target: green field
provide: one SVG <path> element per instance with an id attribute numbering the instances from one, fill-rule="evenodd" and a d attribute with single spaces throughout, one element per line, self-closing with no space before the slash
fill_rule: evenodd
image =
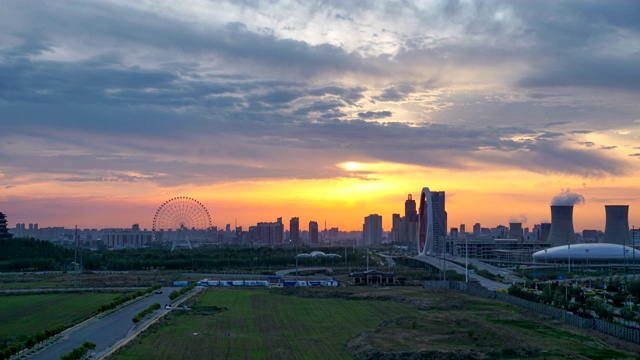
<path id="1" fill-rule="evenodd" d="M 497 302 L 472 297 L 454 291 L 414 289 L 341 289 L 336 290 L 320 289 L 299 290 L 217 289 L 208 291 L 187 310 L 177 310 L 161 324 L 150 329 L 132 344 L 115 355 L 114 359 L 166 359 L 191 358 L 242 359 L 331 359 L 374 358 L 384 354 L 420 354 L 423 359 L 454 354 L 460 358 L 603 359 L 634 358 L 632 345 L 626 350 L 590 336 L 587 332 L 527 313 L 517 308 Z"/>
<path id="2" fill-rule="evenodd" d="M 11 343 L 17 341 L 23 341 L 26 337 L 34 335 L 38 332 L 54 328 L 60 325 L 69 325 L 80 321 L 92 314 L 102 305 L 108 304 L 114 299 L 122 295 L 122 293 L 57 293 L 53 294 L 17 295 L 0 296 L 0 343 Z"/>

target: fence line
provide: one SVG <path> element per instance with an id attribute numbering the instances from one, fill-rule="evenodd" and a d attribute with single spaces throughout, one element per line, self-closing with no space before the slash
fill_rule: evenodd
<path id="1" fill-rule="evenodd" d="M 587 319 L 557 308 L 541 303 L 533 302 L 504 293 L 489 290 L 483 287 L 470 283 L 459 281 L 425 281 L 422 286 L 426 288 L 447 289 L 456 290 L 480 297 L 493 299 L 553 317 L 555 319 L 559 320 L 576 327 L 595 330 L 629 342 L 640 344 L 640 330 L 630 328 L 598 319 Z"/>

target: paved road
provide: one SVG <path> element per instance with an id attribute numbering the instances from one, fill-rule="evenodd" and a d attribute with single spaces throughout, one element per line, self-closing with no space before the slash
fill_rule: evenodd
<path id="1" fill-rule="evenodd" d="M 419 261 L 427 263 L 439 269 L 446 268 L 446 270 L 452 270 L 460 274 L 465 274 L 465 268 L 453 262 L 439 258 L 434 257 L 426 255 L 427 256 L 416 256 L 415 259 Z M 494 281 L 480 276 L 476 274 L 469 274 L 469 278 L 478 281 L 480 285 L 490 290 L 507 289 L 509 285 Z"/>
<path id="2" fill-rule="evenodd" d="M 495 275 L 499 275 L 501 276 L 510 283 L 519 282 L 523 280 L 519 277 L 510 270 L 509 269 L 501 268 L 494 266 L 482 261 L 475 259 L 470 258 L 468 263 L 473 265 L 480 270 L 485 270 Z"/>
<path id="3" fill-rule="evenodd" d="M 59 359 L 61 355 L 71 352 L 75 348 L 88 341 L 96 344 L 95 353 L 101 353 L 126 337 L 133 329 L 133 323 L 132 318 L 140 312 L 155 303 L 160 303 L 162 306 L 161 312 L 170 311 L 164 309 L 164 305 L 171 303 L 168 295 L 178 287 L 165 287 L 162 294 L 153 294 L 141 300 L 131 304 L 110 315 L 100 319 L 95 318 L 77 327 L 65 335 L 63 339 L 33 355 L 28 359 L 41 360 Z"/>
<path id="4" fill-rule="evenodd" d="M 305 272 L 314 271 L 329 271 L 333 272 L 331 268 L 323 267 L 301 267 L 297 269 L 293 268 L 294 269 L 287 269 L 276 271 L 275 275 L 280 276 L 284 276 L 294 274 L 294 276 L 296 272 L 300 272 L 307 271 Z"/>

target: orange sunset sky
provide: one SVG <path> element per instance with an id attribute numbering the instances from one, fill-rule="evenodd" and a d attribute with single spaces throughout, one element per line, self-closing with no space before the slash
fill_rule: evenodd
<path id="1" fill-rule="evenodd" d="M 364 216 L 382 214 L 384 231 L 391 230 L 391 214 L 402 213 L 408 193 L 418 199 L 422 187 L 445 192 L 449 227 L 495 226 L 517 221 L 528 227 L 550 219 L 550 200 L 565 191 L 581 195 L 585 201 L 574 208 L 574 230 L 604 229 L 605 205 L 629 205 L 629 226 L 640 226 L 640 69 L 640 28 L 631 14 L 638 14 L 640 3 L 634 1 L 606 2 L 564 1 L 560 2 L 466 1 L 289 2 L 114 1 L 68 3 L 5 1 L 0 7 L 0 211 L 6 214 L 11 228 L 17 223 L 86 228 L 129 227 L 135 222 L 148 229 L 160 204 L 179 195 L 195 198 L 207 207 L 215 226 L 248 226 L 282 217 L 287 230 L 290 217 L 298 217 L 305 231 L 310 220 L 343 230 L 361 230 Z"/>

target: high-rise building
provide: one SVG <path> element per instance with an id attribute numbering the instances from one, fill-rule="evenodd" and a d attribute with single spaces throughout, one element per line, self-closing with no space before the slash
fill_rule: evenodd
<path id="1" fill-rule="evenodd" d="M 539 238 L 538 240 L 542 242 L 547 242 L 548 240 L 549 235 L 551 227 L 551 223 L 541 223 L 540 226 L 540 233 Z"/>
<path id="2" fill-rule="evenodd" d="M 363 245 L 367 246 L 372 245 L 376 245 L 381 244 L 382 240 L 382 231 L 383 233 L 382 224 L 382 216 L 376 214 L 372 214 L 364 218 L 363 231 Z"/>
<path id="3" fill-rule="evenodd" d="M 417 222 L 418 220 L 418 216 L 417 211 L 416 204 L 415 200 L 412 199 L 412 194 L 408 194 L 408 198 L 405 202 L 405 219 L 406 217 L 408 222 Z"/>
<path id="4" fill-rule="evenodd" d="M 310 221 L 309 224 L 309 239 L 311 244 L 318 244 L 318 223 L 315 221 Z"/>
<path id="5" fill-rule="evenodd" d="M 299 222 L 299 218 L 297 217 L 293 217 L 290 219 L 289 230 L 290 239 L 292 243 L 297 245 L 299 242 L 300 237 Z"/>
<path id="6" fill-rule="evenodd" d="M 275 222 L 270 223 L 268 222 L 261 222 L 257 224 L 257 229 L 258 243 L 262 245 L 279 245 L 283 243 L 284 227 L 281 217 Z"/>
<path id="7" fill-rule="evenodd" d="M 395 213 L 393 214 L 392 215 L 392 227 L 391 232 L 390 239 L 392 243 L 400 243 L 400 236 L 401 230 L 402 218 L 399 214 Z"/>
<path id="8" fill-rule="evenodd" d="M 392 219 L 393 223 L 391 241 L 409 247 L 411 243 L 416 241 L 417 237 L 419 222 L 419 217 L 416 208 L 416 201 L 412 199 L 412 195 L 409 193 L 405 202 L 405 210 L 404 217 L 402 217 L 398 214 L 394 214 Z"/>
<path id="9" fill-rule="evenodd" d="M 475 223 L 473 227 L 473 235 L 475 235 L 476 236 L 481 234 L 481 224 L 479 223 Z"/>
<path id="10" fill-rule="evenodd" d="M 466 225 L 464 224 L 460 224 L 460 226 L 459 231 L 461 235 L 465 235 L 466 233 Z"/>
<path id="11" fill-rule="evenodd" d="M 431 198 L 433 209 L 433 225 L 434 235 L 436 239 L 444 239 L 447 235 L 447 213 L 445 209 L 445 191 L 431 191 Z"/>

